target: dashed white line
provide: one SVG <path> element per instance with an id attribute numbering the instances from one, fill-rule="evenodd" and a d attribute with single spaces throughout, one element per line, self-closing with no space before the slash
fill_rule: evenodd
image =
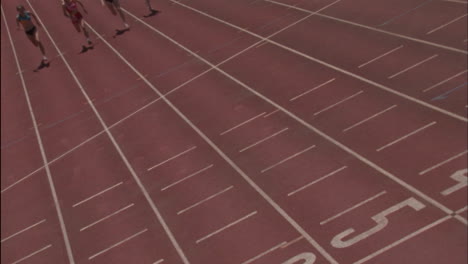
<path id="1" fill-rule="evenodd" d="M 126 238 L 119 242 L 115 244 L 114 244 L 107 248 L 89 257 L 88 260 L 94 259 L 96 257 L 118 246 L 140 235 L 149 230 L 147 228 L 131 236 Z"/>
<path id="2" fill-rule="evenodd" d="M 234 187 L 232 186 L 231 186 L 227 188 L 208 197 L 188 207 L 180 211 L 176 214 L 179 215 L 204 203 L 228 191 Z"/>
<path id="3" fill-rule="evenodd" d="M 81 232 L 103 221 L 108 219 L 113 216 L 135 205 L 132 203 L 116 211 L 115 212 L 108 215 L 90 224 L 80 229 L 80 233 Z"/>
<path id="4" fill-rule="evenodd" d="M 172 187 L 184 181 L 201 173 L 209 169 L 215 165 L 212 164 L 208 166 L 193 173 L 183 178 L 182 179 L 175 182 L 161 189 L 161 191 L 163 191 Z"/>
<path id="5" fill-rule="evenodd" d="M 321 110 L 314 113 L 314 115 L 317 115 L 335 107 L 346 101 L 347 101 L 357 96 L 362 93 L 363 93 L 363 90 L 360 91 L 350 96 L 343 99 L 338 102 L 327 107 Z"/>
<path id="6" fill-rule="evenodd" d="M 468 220 L 459 215 L 455 215 L 454 218 L 458 220 L 463 223 L 463 224 L 468 225 Z"/>
<path id="7" fill-rule="evenodd" d="M 120 182 L 116 184 L 101 191 L 81 201 L 73 205 L 72 207 L 75 207 L 88 201 L 100 195 L 117 187 L 122 184 L 124 183 L 122 182 Z"/>
<path id="8" fill-rule="evenodd" d="M 16 264 L 21 262 L 41 252 L 51 247 L 52 245 L 50 244 L 46 246 L 22 258 L 11 263 L 12 264 Z"/>
<path id="9" fill-rule="evenodd" d="M 301 97 L 305 95 L 326 85 L 329 83 L 333 82 L 336 78 L 333 78 L 329 80 L 312 88 L 312 89 L 306 91 L 290 99 L 290 101 L 292 101 L 296 100 Z"/>
<path id="10" fill-rule="evenodd" d="M 227 225 L 222 228 L 215 231 L 197 240 L 196 243 L 198 244 L 203 241 L 225 230 L 247 219 L 256 214 L 257 214 L 257 211 L 255 211 L 251 213 L 231 223 Z"/>
<path id="11" fill-rule="evenodd" d="M 283 129 L 274 133 L 273 134 L 254 143 L 240 150 L 239 151 L 239 152 L 243 152 L 247 150 L 264 142 L 284 132 L 290 128 L 288 128 L 287 127 Z"/>
<path id="12" fill-rule="evenodd" d="M 438 122 L 434 121 L 430 123 L 409 133 L 379 148 L 375 151 L 381 151 L 405 139 L 430 127 L 436 124 Z"/>
<path id="13" fill-rule="evenodd" d="M 22 233 L 42 223 L 46 221 L 46 219 L 44 219 L 34 224 L 19 231 L 1 240 L 1 244 L 2 243 Z"/>
<path id="14" fill-rule="evenodd" d="M 468 150 L 466 150 L 462 152 L 437 164 L 426 169 L 420 172 L 419 171 L 419 175 L 423 175 L 451 161 L 461 156 L 462 156 L 468 152 Z"/>
<path id="15" fill-rule="evenodd" d="M 403 47 L 405 46 L 403 45 L 400 46 L 389 51 L 379 56 L 364 63 L 358 66 L 358 68 L 361 68 L 381 58 L 390 54 Z"/>
<path id="16" fill-rule="evenodd" d="M 452 20 L 448 22 L 447 23 L 435 28 L 430 31 L 426 33 L 427 35 L 432 34 L 432 33 L 437 31 L 457 21 L 467 16 L 468 14 L 465 14 Z"/>
<path id="17" fill-rule="evenodd" d="M 404 73 L 424 63 L 437 57 L 439 55 L 437 54 L 434 55 L 423 60 L 413 65 L 398 72 L 388 77 L 388 79 L 391 79 Z"/>
<path id="18" fill-rule="evenodd" d="M 303 239 L 305 238 L 303 236 L 299 236 L 298 238 L 292 240 L 281 247 L 283 249 L 289 247 L 289 246 L 298 242 L 302 240 Z"/>
<path id="19" fill-rule="evenodd" d="M 467 1 L 455 0 L 444 0 L 442 1 L 451 2 L 464 4 L 468 4 L 468 2 Z"/>
<path id="20" fill-rule="evenodd" d="M 467 72 L 468 72 L 468 70 L 465 70 L 452 76 L 434 85 L 423 90 L 423 92 L 426 92 L 435 88 L 461 75 Z"/>
<path id="21" fill-rule="evenodd" d="M 264 118 L 266 118 L 274 114 L 279 112 L 281 110 L 277 109 L 265 115 Z"/>
<path id="22" fill-rule="evenodd" d="M 157 261 L 152 264 L 159 264 L 165 261 L 163 260 L 165 259 L 161 259 Z"/>
<path id="23" fill-rule="evenodd" d="M 242 262 L 242 264 L 249 264 L 259 259 L 283 246 L 287 242 L 283 242 L 279 244 L 270 249 L 269 249 L 254 257 L 246 261 Z"/>
<path id="24" fill-rule="evenodd" d="M 288 157 L 262 170 L 261 169 L 261 173 L 263 173 L 285 162 L 300 155 L 301 154 L 315 147 L 315 145 L 313 145 L 303 150 Z"/>
<path id="25" fill-rule="evenodd" d="M 242 126 L 266 114 L 266 112 L 264 112 L 251 118 L 231 128 L 219 134 L 222 135 L 223 135 L 227 133 L 232 131 L 233 130 Z"/>
<path id="26" fill-rule="evenodd" d="M 181 156 L 195 149 L 197 147 L 195 146 L 192 147 L 170 158 L 151 167 L 146 170 L 149 171 L 150 171 L 164 164 Z"/>
<path id="27" fill-rule="evenodd" d="M 457 214 L 459 214 L 463 212 L 468 210 L 468 206 L 466 206 L 460 209 L 455 212 Z"/>
<path id="28" fill-rule="evenodd" d="M 390 110 L 396 107 L 398 105 L 393 105 L 388 108 L 377 113 L 354 124 L 344 129 L 343 132 L 345 132 L 362 124 L 373 119 Z"/>
<path id="29" fill-rule="evenodd" d="M 291 196 L 311 186 L 316 183 L 321 181 L 347 168 L 347 166 L 344 166 L 318 179 L 299 188 L 294 191 L 291 192 L 287 194 L 287 196 Z"/>

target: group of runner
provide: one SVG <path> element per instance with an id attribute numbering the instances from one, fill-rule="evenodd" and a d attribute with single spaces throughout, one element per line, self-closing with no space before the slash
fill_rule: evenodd
<path id="1" fill-rule="evenodd" d="M 35 14 L 27 10 L 20 4 L 17 8 L 18 14 L 16 18 L 17 29 L 19 30 L 21 24 L 28 38 L 34 46 L 39 47 L 40 50 L 43 56 L 40 67 L 49 66 L 49 62 L 43 45 L 40 40 L 36 25 L 42 26 Z M 91 40 L 82 15 L 78 8 L 78 4 L 86 15 L 87 13 L 86 8 L 80 0 L 63 0 L 62 7 L 64 16 L 70 19 L 78 33 L 83 32 L 88 44 L 92 46 L 94 44 Z M 112 14 L 115 15 L 119 14 L 127 31 L 130 27 L 126 21 L 125 16 L 120 7 L 120 0 L 101 0 L 101 4 L 107 6 Z M 152 15 L 158 12 L 154 9 L 153 9 L 149 0 L 145 0 L 148 8 Z M 34 19 L 35 23 L 31 20 Z"/>

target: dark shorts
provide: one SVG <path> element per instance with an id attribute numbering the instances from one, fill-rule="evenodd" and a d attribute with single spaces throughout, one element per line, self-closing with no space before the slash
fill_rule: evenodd
<path id="1" fill-rule="evenodd" d="M 113 3 L 113 0 L 105 0 L 106 2 Z"/>
<path id="2" fill-rule="evenodd" d="M 35 32 L 36 34 L 37 29 L 34 25 L 32 28 L 24 32 L 28 35 L 33 36 L 34 36 Z"/>

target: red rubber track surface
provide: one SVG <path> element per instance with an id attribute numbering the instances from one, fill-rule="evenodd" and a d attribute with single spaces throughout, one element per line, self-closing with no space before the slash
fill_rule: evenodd
<path id="1" fill-rule="evenodd" d="M 1 152 L 2 156 L 1 193 L 1 263 L 212 264 L 413 263 L 467 263 L 467 98 L 466 5 L 463 1 L 303 0 L 228 0 L 154 1 L 153 6 L 161 12 L 148 18 L 144 1 L 120 1 L 132 30 L 116 35 L 123 23 L 98 1 L 82 0 L 88 11 L 85 16 L 95 47 L 80 54 L 84 38 L 63 15 L 58 1 L 24 0 L 23 5 L 37 14 L 44 26 L 38 30 L 52 63 L 50 67 L 35 71 L 41 55 L 15 26 L 15 1 L 3 1 L 1 24 Z"/>

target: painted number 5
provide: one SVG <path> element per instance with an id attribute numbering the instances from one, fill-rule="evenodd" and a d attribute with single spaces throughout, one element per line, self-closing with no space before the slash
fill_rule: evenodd
<path id="1" fill-rule="evenodd" d="M 419 211 L 426 206 L 414 198 L 410 198 L 406 200 L 395 205 L 372 217 L 372 218 L 377 224 L 377 225 L 366 231 L 362 233 L 351 238 L 344 239 L 356 231 L 352 227 L 342 232 L 334 237 L 330 244 L 336 248 L 346 248 L 382 230 L 388 225 L 389 221 L 386 216 L 393 213 L 406 206 L 409 206 L 417 211 Z"/>
<path id="2" fill-rule="evenodd" d="M 283 264 L 312 264 L 315 262 L 316 258 L 316 257 L 313 253 L 307 252 L 303 253 L 302 253 L 282 263 Z M 297 262 L 299 261 L 304 261 L 302 262 Z"/>

